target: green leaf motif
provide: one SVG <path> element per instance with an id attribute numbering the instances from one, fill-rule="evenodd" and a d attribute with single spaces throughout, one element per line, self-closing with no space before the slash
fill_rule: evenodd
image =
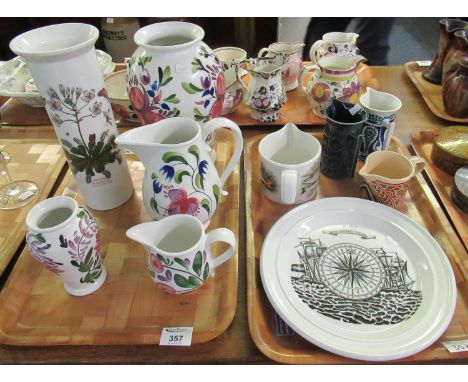
<path id="1" fill-rule="evenodd" d="M 179 258 L 175 258 L 174 261 L 178 264 L 186 269 L 188 269 L 188 265 L 183 260 Z"/>
<path id="2" fill-rule="evenodd" d="M 158 213 L 159 213 L 159 211 L 155 197 L 153 196 L 150 200 L 150 205 L 151 209 L 152 209 Z"/>
<path id="3" fill-rule="evenodd" d="M 77 215 L 78 218 L 81 219 L 85 216 L 85 214 L 84 210 L 81 210 Z"/>
<path id="4" fill-rule="evenodd" d="M 188 281 L 190 284 L 192 288 L 197 287 L 201 285 L 201 281 L 198 279 L 192 276 L 189 276 Z"/>
<path id="5" fill-rule="evenodd" d="M 209 275 L 209 266 L 208 261 L 205 265 L 203 273 L 203 279 L 205 282 L 208 277 Z"/>
<path id="6" fill-rule="evenodd" d="M 161 83 L 161 86 L 164 86 L 172 80 L 170 68 L 171 67 L 167 66 L 166 67 L 163 72 Z"/>
<path id="7" fill-rule="evenodd" d="M 201 275 L 202 267 L 202 263 L 203 261 L 202 256 L 202 252 L 200 251 L 198 251 L 194 258 L 193 264 L 192 267 L 195 273 L 199 276 Z"/>
<path id="8" fill-rule="evenodd" d="M 158 259 L 163 263 L 167 265 L 169 261 L 169 260 L 162 256 L 163 255 L 157 254 Z"/>
<path id="9" fill-rule="evenodd" d="M 199 173 L 197 173 L 195 177 L 195 183 L 198 188 L 203 189 L 202 183 L 203 181 Z"/>
<path id="10" fill-rule="evenodd" d="M 204 90 L 200 88 L 192 84 L 193 83 L 182 82 L 182 86 L 185 91 L 190 94 L 195 94 L 203 91 Z"/>
<path id="11" fill-rule="evenodd" d="M 183 178 L 183 176 L 190 176 L 190 173 L 186 170 L 182 170 L 180 169 L 176 171 L 174 177 L 174 181 L 178 184 L 180 184 L 182 182 Z"/>
<path id="12" fill-rule="evenodd" d="M 39 233 L 35 235 L 35 238 L 42 243 L 46 243 L 46 240 L 45 239 L 41 233 Z"/>
<path id="13" fill-rule="evenodd" d="M 152 172 L 151 175 L 151 179 L 153 180 L 158 178 L 156 173 L 154 172 Z"/>
<path id="14" fill-rule="evenodd" d="M 210 205 L 209 200 L 205 198 L 201 200 L 201 205 L 207 212 L 209 216 L 210 214 Z"/>
<path id="15" fill-rule="evenodd" d="M 171 94 L 171 95 L 165 98 L 164 101 L 167 102 L 171 103 L 176 104 L 180 103 L 180 99 L 178 98 L 177 97 L 175 94 Z"/>
<path id="16" fill-rule="evenodd" d="M 165 163 L 176 162 L 174 161 L 180 162 L 185 164 L 189 164 L 188 163 L 185 159 L 180 153 L 176 152 L 167 152 L 163 155 L 162 159 Z"/>
<path id="17" fill-rule="evenodd" d="M 217 205 L 219 204 L 220 190 L 218 185 L 216 184 L 214 184 L 213 187 L 213 193 L 215 197 Z"/>
<path id="18" fill-rule="evenodd" d="M 182 288 L 190 288 L 192 287 L 188 279 L 178 274 L 175 274 L 174 279 L 175 284 L 178 286 Z"/>
<path id="19" fill-rule="evenodd" d="M 198 165 L 200 153 L 199 149 L 197 145 L 193 145 L 189 147 L 188 152 L 194 156 L 195 156 L 196 160 Z"/>

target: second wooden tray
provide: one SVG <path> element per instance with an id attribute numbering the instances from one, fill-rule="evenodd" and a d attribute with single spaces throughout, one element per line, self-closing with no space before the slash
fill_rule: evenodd
<path id="1" fill-rule="evenodd" d="M 120 207 L 107 211 L 90 210 L 96 218 L 100 227 L 102 252 L 105 256 L 104 263 L 108 272 L 107 280 L 101 288 L 88 296 L 74 297 L 66 293 L 60 280 L 33 260 L 26 247 L 21 255 L 0 295 L 0 343 L 19 345 L 73 345 L 158 344 L 163 327 L 193 327 L 192 344 L 209 341 L 222 333 L 229 327 L 236 311 L 238 266 L 237 255 L 215 270 L 215 274 L 198 291 L 180 295 L 171 295 L 156 286 L 148 274 L 146 252 L 142 246 L 126 237 L 125 232 L 130 226 L 151 220 L 143 206 L 141 188 L 144 172 L 143 165 L 131 155 L 128 162 L 136 192 L 129 201 Z M 238 165 L 224 186 L 230 195 L 222 201 L 207 231 L 220 227 L 230 228 L 239 237 L 238 221 L 239 211 L 239 166 Z M 216 167 L 222 169 L 234 150 L 229 132 L 219 131 L 216 145 L 217 159 Z M 83 202 L 69 172 L 56 193 L 75 196 L 81 206 Z M 215 257 L 223 248 L 214 245 L 212 249 Z"/>
<path id="2" fill-rule="evenodd" d="M 431 130 L 413 132 L 411 136 L 411 144 L 417 155 L 425 159 L 426 163 L 425 171 L 426 171 L 432 184 L 437 192 L 451 220 L 458 232 L 467 250 L 468 250 L 468 213 L 463 211 L 452 201 L 451 192 L 454 182 L 454 177 L 441 169 L 434 164 L 432 160 L 432 152 L 434 141 L 437 131 Z"/>
<path id="3" fill-rule="evenodd" d="M 260 254 L 264 239 L 273 224 L 285 213 L 295 207 L 277 204 L 264 197 L 261 190 L 258 149 L 259 142 L 264 135 L 249 139 L 245 144 L 244 160 L 246 191 L 247 247 L 247 277 L 248 317 L 250 333 L 256 345 L 266 356 L 280 363 L 300 364 L 360 363 L 358 361 L 342 357 L 320 349 L 293 332 L 275 312 L 268 299 L 263 288 L 260 276 Z M 468 254 L 464 248 L 422 176 L 418 175 L 411 182 L 409 191 L 406 196 L 406 214 L 429 231 L 441 245 L 450 261 L 457 281 L 458 291 L 457 307 L 450 326 L 440 340 L 459 340 L 468 338 Z M 332 180 L 320 174 L 317 198 L 341 196 L 359 197 L 361 180 L 357 173 L 362 164 L 359 162 L 354 179 Z M 414 362 L 453 359 L 467 357 L 462 353 L 449 353 L 438 341 L 427 349 L 398 362 Z M 393 138 L 390 149 L 410 156 L 408 151 L 400 140 Z M 321 141 L 323 136 L 320 132 L 313 135 Z"/>
<path id="4" fill-rule="evenodd" d="M 468 123 L 468 118 L 459 118 L 449 115 L 445 110 L 442 97 L 442 86 L 431 83 L 423 78 L 422 75 L 423 67 L 419 67 L 415 61 L 405 63 L 405 70 L 408 76 L 419 91 L 431 111 L 440 118 L 450 121 Z"/>

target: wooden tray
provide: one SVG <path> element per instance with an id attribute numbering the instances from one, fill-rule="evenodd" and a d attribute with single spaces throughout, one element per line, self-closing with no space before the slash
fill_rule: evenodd
<path id="1" fill-rule="evenodd" d="M 39 194 L 35 200 L 18 209 L 10 210 L 0 210 L 0 276 L 25 238 L 26 232 L 25 218 L 30 209 L 39 201 L 47 198 L 49 195 L 66 162 L 65 156 L 61 146 L 54 141 L 50 140 L 33 140 L 29 139 L 21 140 L 10 140 L 0 139 L 0 147 L 10 153 L 12 159 L 8 166 L 9 173 L 13 180 L 30 180 L 36 183 L 39 188 Z M 0 183 L 5 180 L 0 179 Z"/>
<path id="2" fill-rule="evenodd" d="M 274 361 L 292 364 L 360 363 L 360 361 L 349 359 L 330 353 L 315 346 L 293 332 L 275 312 L 264 291 L 260 277 L 259 260 L 264 238 L 273 224 L 285 213 L 295 207 L 277 204 L 262 195 L 260 184 L 258 145 L 263 135 L 249 139 L 245 144 L 244 161 L 246 192 L 247 242 L 247 284 L 248 318 L 250 333 L 259 350 Z M 428 230 L 434 236 L 446 253 L 452 265 L 458 285 L 458 295 L 456 311 L 451 323 L 441 340 L 456 340 L 468 338 L 468 254 L 464 248 L 422 176 L 419 175 L 411 181 L 410 189 L 406 197 L 407 210 L 406 214 Z M 340 196 L 351 196 L 358 197 L 361 181 L 358 174 L 353 179 L 341 180 L 332 180 L 320 174 L 318 198 Z M 418 362 L 430 360 L 444 360 L 466 357 L 466 353 L 449 353 L 441 344 L 439 340 L 426 350 L 398 362 Z M 400 140 L 393 138 L 389 149 L 410 155 Z M 315 132 L 314 136 L 321 140 L 323 134 Z M 356 173 L 363 163 L 358 163 Z"/>
<path id="3" fill-rule="evenodd" d="M 404 64 L 407 75 L 418 89 L 430 110 L 438 117 L 450 121 L 468 123 L 468 118 L 460 118 L 454 117 L 445 112 L 442 96 L 442 86 L 434 84 L 426 80 L 422 76 L 422 72 L 426 67 L 420 67 L 416 62 L 412 61 Z"/>
<path id="4" fill-rule="evenodd" d="M 437 131 L 433 130 L 428 130 L 424 131 L 418 131 L 411 134 L 411 144 L 417 155 L 425 159 L 426 163 L 425 169 L 433 186 L 437 192 L 451 220 L 462 240 L 468 251 L 468 213 L 463 211 L 452 201 L 451 194 L 451 190 L 453 186 L 454 180 L 453 176 L 447 173 L 435 165 L 432 160 L 432 149 Z"/>
<path id="5" fill-rule="evenodd" d="M 234 316 L 237 299 L 238 260 L 236 255 L 217 269 L 215 275 L 209 279 L 203 287 L 191 293 L 174 296 L 163 291 L 154 284 L 147 271 L 147 255 L 141 245 L 126 238 L 125 230 L 138 223 L 151 220 L 142 203 L 141 187 L 144 171 L 142 164 L 133 156 L 128 156 L 129 166 L 135 188 L 135 195 L 124 206 L 108 211 L 92 211 L 100 226 L 102 248 L 108 273 L 106 283 L 93 294 L 82 297 L 72 297 L 66 293 L 59 279 L 36 263 L 25 248 L 0 294 L 0 343 L 20 345 L 47 345 L 158 344 L 162 327 L 185 326 L 194 327 L 192 343 L 202 343 L 217 337 L 228 328 Z M 218 227 L 228 227 L 238 238 L 239 190 L 239 167 L 238 165 L 224 187 L 230 195 L 223 200 L 211 221 L 209 231 Z M 217 130 L 217 168 L 223 168 L 233 149 L 229 133 Z M 57 194 L 75 195 L 79 203 L 83 204 L 81 196 L 75 193 L 73 179 L 69 173 L 57 190 Z M 219 253 L 221 248 L 213 245 L 214 254 Z"/>

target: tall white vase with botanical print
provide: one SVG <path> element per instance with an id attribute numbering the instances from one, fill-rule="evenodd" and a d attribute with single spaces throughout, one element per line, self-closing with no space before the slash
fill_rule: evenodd
<path id="1" fill-rule="evenodd" d="M 123 150 L 114 142 L 118 134 L 110 102 L 105 89 L 103 79 L 95 53 L 94 44 L 99 35 L 98 30 L 91 25 L 76 23 L 54 25 L 36 29 L 22 34 L 11 41 L 10 46 L 12 51 L 26 59 L 41 96 L 46 99 L 46 108 L 65 153 L 71 170 L 86 204 L 93 209 L 104 210 L 114 208 L 126 202 L 134 192 L 127 164 L 123 157 Z"/>

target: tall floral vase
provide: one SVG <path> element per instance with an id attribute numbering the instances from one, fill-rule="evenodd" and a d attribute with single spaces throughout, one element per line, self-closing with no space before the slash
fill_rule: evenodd
<path id="1" fill-rule="evenodd" d="M 171 21 L 158 23 L 146 26 L 136 32 L 134 39 L 138 47 L 128 62 L 127 74 L 127 89 L 131 103 L 141 123 L 147 125 L 170 117 L 188 117 L 202 124 L 220 115 L 223 108 L 225 88 L 225 76 L 220 62 L 214 53 L 202 40 L 204 36 L 204 30 L 195 24 Z M 211 142 L 210 135 L 206 141 Z"/>
<path id="2" fill-rule="evenodd" d="M 26 59 L 41 96 L 46 100 L 46 109 L 53 124 L 57 136 L 64 150 L 71 170 L 86 204 L 93 209 L 102 210 L 112 209 L 126 202 L 134 192 L 130 174 L 123 153 L 123 149 L 116 144 L 115 140 L 118 134 L 114 117 L 94 50 L 94 45 L 99 35 L 98 29 L 90 25 L 77 23 L 65 23 L 39 28 L 19 35 L 10 42 L 10 50 Z"/>

